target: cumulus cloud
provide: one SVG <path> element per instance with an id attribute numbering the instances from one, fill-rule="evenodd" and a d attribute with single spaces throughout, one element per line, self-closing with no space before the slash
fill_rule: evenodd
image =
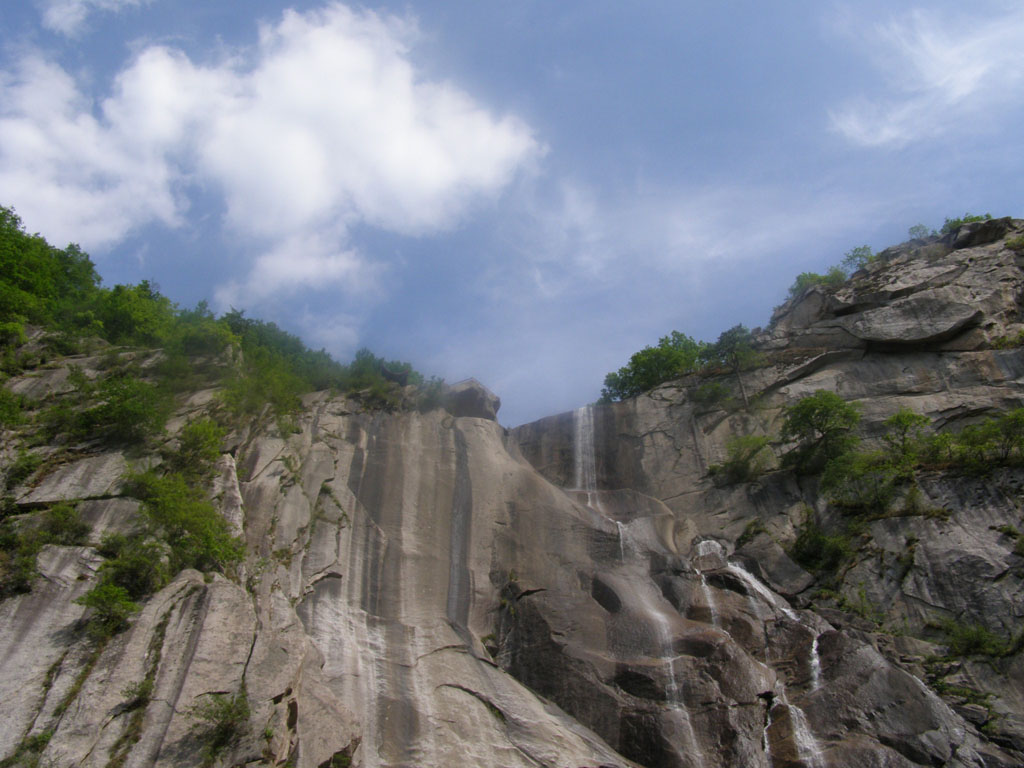
<path id="1" fill-rule="evenodd" d="M 146 4 L 151 0 L 42 0 L 42 23 L 47 28 L 68 36 L 72 36 L 78 33 L 84 24 L 88 15 L 95 11 L 116 12 L 126 7 Z"/>
<path id="2" fill-rule="evenodd" d="M 975 14 L 955 21 L 933 11 L 917 10 L 854 35 L 858 43 L 873 53 L 874 61 L 887 79 L 886 93 L 849 100 L 829 113 L 833 128 L 854 143 L 867 146 L 900 146 L 947 132 L 968 122 L 984 109 L 997 113 L 1004 108 L 1021 105 L 1020 86 L 1024 76 L 1024 11 L 1016 7 L 1001 14 Z"/>
<path id="3" fill-rule="evenodd" d="M 287 10 L 278 23 L 263 25 L 255 48 L 214 64 L 194 62 L 178 49 L 148 46 L 117 76 L 108 96 L 98 104 L 91 103 L 68 73 L 39 56 L 28 59 L 17 71 L 0 74 L 0 182 L 24 218 L 58 240 L 66 233 L 93 247 L 117 242 L 133 228 L 156 221 L 171 226 L 182 219 L 193 186 L 222 192 L 228 225 L 235 236 L 254 245 L 256 254 L 249 274 L 217 292 L 221 301 L 244 301 L 291 290 L 341 284 L 360 291 L 373 284 L 374 267 L 347 242 L 352 225 L 365 224 L 413 236 L 452 227 L 480 200 L 495 196 L 544 151 L 526 124 L 513 116 L 497 116 L 450 82 L 423 80 L 410 58 L 417 30 L 411 21 L 335 4 L 305 14 Z"/>

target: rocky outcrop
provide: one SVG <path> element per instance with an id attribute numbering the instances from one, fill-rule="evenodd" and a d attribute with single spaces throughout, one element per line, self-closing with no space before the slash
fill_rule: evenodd
<path id="1" fill-rule="evenodd" d="M 54 766 L 403 766 L 759 768 L 885 766 L 1017 766 L 1024 761 L 1024 675 L 1020 652 L 1002 658 L 948 658 L 935 622 L 954 618 L 1008 638 L 1021 627 L 1024 562 L 1008 530 L 1020 528 L 1021 470 L 1007 467 L 983 480 L 934 471 L 921 476 L 918 510 L 867 522 L 832 594 L 787 554 L 810 507 L 827 524 L 845 524 L 812 479 L 773 467 L 754 481 L 727 485 L 708 474 L 735 434 L 777 434 L 783 408 L 820 388 L 859 402 L 869 442 L 897 407 L 906 405 L 946 429 L 1024 401 L 1024 350 L 992 348 L 992 340 L 1016 334 L 1021 271 L 1003 238 L 1021 228 L 1013 221 L 944 240 L 904 246 L 834 295 L 815 290 L 781 308 L 760 341 L 768 363 L 741 376 L 755 407 L 707 398 L 701 379 L 676 381 L 630 401 L 562 414 L 507 432 L 494 420 L 499 401 L 474 381 L 448 391 L 443 407 L 424 413 L 374 413 L 326 393 L 310 395 L 286 432 L 274 421 L 246 424 L 228 438 L 210 494 L 245 543 L 246 560 L 230 578 L 186 570 L 144 604 L 128 630 L 98 645 L 82 629 L 87 609 L 74 602 L 96 581 L 103 535 L 139 525 L 139 509 L 118 480 L 123 453 L 96 453 L 50 462 L 12 495 L 19 524 L 28 525 L 52 502 L 78 499 L 79 514 L 93 526 L 87 546 L 44 546 L 32 590 L 0 602 L 0 756 L 29 744 Z M 218 696 L 246 697 L 251 711 L 233 740 L 214 755 L 204 752 L 195 707 Z M 171 428 L 217 404 L 208 394 L 184 400 Z M 148 679 L 153 692 L 140 700 L 137 686 Z M 716 382 L 739 393 L 731 373 Z M 132 455 L 136 467 L 155 458 Z"/>
<path id="2" fill-rule="evenodd" d="M 501 403 L 500 398 L 475 379 L 471 378 L 445 387 L 442 397 L 443 406 L 454 416 L 461 417 L 473 417 L 496 420 Z"/>

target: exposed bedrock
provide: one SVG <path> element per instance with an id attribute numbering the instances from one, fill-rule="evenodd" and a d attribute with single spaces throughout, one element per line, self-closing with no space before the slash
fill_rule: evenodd
<path id="1" fill-rule="evenodd" d="M 1024 668 L 1019 650 L 1006 656 L 949 656 L 937 624 L 950 619 L 1007 638 L 1020 631 L 1024 614 L 1023 560 L 1012 531 L 1021 530 L 1024 471 L 1005 467 L 982 478 L 922 471 L 917 511 L 864 521 L 855 551 L 830 589 L 787 554 L 810 509 L 828 526 L 844 519 L 819 491 L 818 479 L 778 468 L 783 409 L 820 388 L 859 403 L 869 446 L 900 405 L 930 417 L 933 427 L 951 429 L 1024 402 L 1024 351 L 1000 340 L 1020 331 L 1021 271 L 1004 238 L 1020 234 L 1020 223 L 1008 219 L 897 249 L 835 294 L 813 289 L 777 310 L 774 325 L 758 337 L 767 362 L 740 375 L 754 405 L 740 408 L 735 374 L 678 380 L 627 402 L 588 407 L 506 431 L 495 421 L 498 399 L 473 382 L 430 413 L 366 413 L 354 402 L 324 393 L 310 395 L 286 432 L 273 420 L 255 421 L 229 436 L 210 494 L 245 545 L 247 558 L 231 578 L 185 570 L 144 603 L 127 630 L 98 645 L 83 630 L 86 609 L 74 601 L 96 583 L 104 534 L 138 529 L 139 503 L 124 496 L 123 467 L 151 465 L 157 457 L 83 452 L 11 492 L 22 525 L 55 501 L 78 500 L 79 515 L 93 526 L 87 545 L 43 547 L 31 591 L 0 602 L 0 760 L 30 746 L 42 766 L 292 766 L 296 768 L 470 766 L 477 768 L 815 768 L 1006 767 L 1024 765 Z M 710 474 L 732 436 L 768 434 L 776 461 L 755 481 L 728 484 Z M 211 758 L 204 750 L 194 708 L 217 697 L 246 697 L 251 711 L 231 742 Z M 13 390 L 59 392 L 63 380 L 56 367 L 37 380 L 11 380 Z M 171 433 L 213 401 L 206 392 L 192 396 L 168 424 Z M 15 453 L 2 449 L 4 478 Z M 707 397 L 709 381 L 726 393 Z"/>

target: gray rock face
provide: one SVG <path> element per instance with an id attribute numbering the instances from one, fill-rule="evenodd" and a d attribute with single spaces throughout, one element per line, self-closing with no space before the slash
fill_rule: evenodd
<path id="1" fill-rule="evenodd" d="M 471 378 L 446 387 L 442 397 L 445 409 L 457 417 L 467 416 L 495 420 L 501 403 L 500 398 L 475 379 Z"/>
<path id="2" fill-rule="evenodd" d="M 553 416 L 507 433 L 494 421 L 498 399 L 473 382 L 448 402 L 450 412 L 371 414 L 324 393 L 307 397 L 294 434 L 280 436 L 273 424 L 252 423 L 231 438 L 209 493 L 246 545 L 246 561 L 232 578 L 186 571 L 145 602 L 128 630 L 98 648 L 81 629 L 85 609 L 73 601 L 90 588 L 103 561 L 94 548 L 108 532 L 127 532 L 140 524 L 137 502 L 121 497 L 119 454 L 83 457 L 19 492 L 24 524 L 46 504 L 72 498 L 94 529 L 86 547 L 45 546 L 32 591 L 0 602 L 0 757 L 10 756 L 27 737 L 50 734 L 39 763 L 57 766 L 195 766 L 205 760 L 191 708 L 215 695 L 246 695 L 252 712 L 235 740 L 216 756 L 214 765 L 531 767 L 816 768 L 1024 765 L 1024 665 L 1020 657 L 947 659 L 932 623 L 951 618 L 1008 637 L 1024 620 L 1023 561 L 1008 530 L 1019 529 L 1024 472 L 1008 468 L 981 480 L 933 472 L 919 478 L 924 512 L 870 520 L 830 599 L 820 597 L 821 582 L 786 554 L 810 507 L 827 522 L 843 523 L 812 480 L 775 468 L 750 483 L 715 485 L 707 469 L 725 458 L 730 436 L 777 433 L 783 408 L 822 387 L 860 404 L 868 441 L 902 404 L 947 427 L 1024 401 L 1024 352 L 988 348 L 985 339 L 1014 333 L 1020 270 L 1000 238 L 1017 230 L 1012 222 L 991 239 L 943 242 L 931 257 L 900 252 L 835 295 L 813 291 L 781 312 L 761 341 L 772 363 L 742 376 L 758 407 L 750 411 L 702 398 L 698 380 L 669 383 L 635 400 Z M 142 680 L 152 680 L 152 697 L 140 705 L 130 692 Z M 176 418 L 204 407 L 194 397 Z M 720 382 L 738 392 L 734 376 Z"/>

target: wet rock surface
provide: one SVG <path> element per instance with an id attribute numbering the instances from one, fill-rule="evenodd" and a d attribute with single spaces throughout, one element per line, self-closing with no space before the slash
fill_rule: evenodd
<path id="1" fill-rule="evenodd" d="M 814 480 L 773 466 L 749 483 L 715 483 L 709 472 L 734 434 L 777 434 L 783 408 L 820 388 L 859 402 L 869 442 L 901 404 L 947 428 L 1024 402 L 1024 352 L 989 343 L 1017 332 L 1021 272 L 1003 239 L 1021 228 L 1012 221 L 899 251 L 834 296 L 814 291 L 783 307 L 761 339 L 770 364 L 741 374 L 756 408 L 701 399 L 699 379 L 672 382 L 630 401 L 553 416 L 507 433 L 495 420 L 498 400 L 480 386 L 428 413 L 368 413 L 326 393 L 309 396 L 287 434 L 273 421 L 248 423 L 228 439 L 209 494 L 246 546 L 246 559 L 232 578 L 186 570 L 143 604 L 128 630 L 97 646 L 82 629 L 87 610 L 73 601 L 96 583 L 103 535 L 139 526 L 139 503 L 122 495 L 120 453 L 84 455 L 31 479 L 12 501 L 26 524 L 52 502 L 74 499 L 93 530 L 86 546 L 44 546 L 32 590 L 0 602 L 0 757 L 9 756 L 34 737 L 46 736 L 39 763 L 57 766 L 195 766 L 207 761 L 190 711 L 213 696 L 245 693 L 251 712 L 236 738 L 212 760 L 214 765 L 371 766 L 782 768 L 1024 765 L 1024 668 L 1020 656 L 953 658 L 934 624 L 950 618 L 1009 638 L 1024 620 L 1024 561 L 1009 530 L 1020 530 L 1024 473 L 1011 467 L 979 479 L 934 472 L 920 476 L 921 510 L 867 522 L 841 578 L 827 585 L 790 558 L 789 550 L 810 508 L 829 521 L 835 514 Z M 144 679 L 153 691 L 142 705 L 130 693 Z M 212 399 L 183 404 L 191 413 Z"/>

